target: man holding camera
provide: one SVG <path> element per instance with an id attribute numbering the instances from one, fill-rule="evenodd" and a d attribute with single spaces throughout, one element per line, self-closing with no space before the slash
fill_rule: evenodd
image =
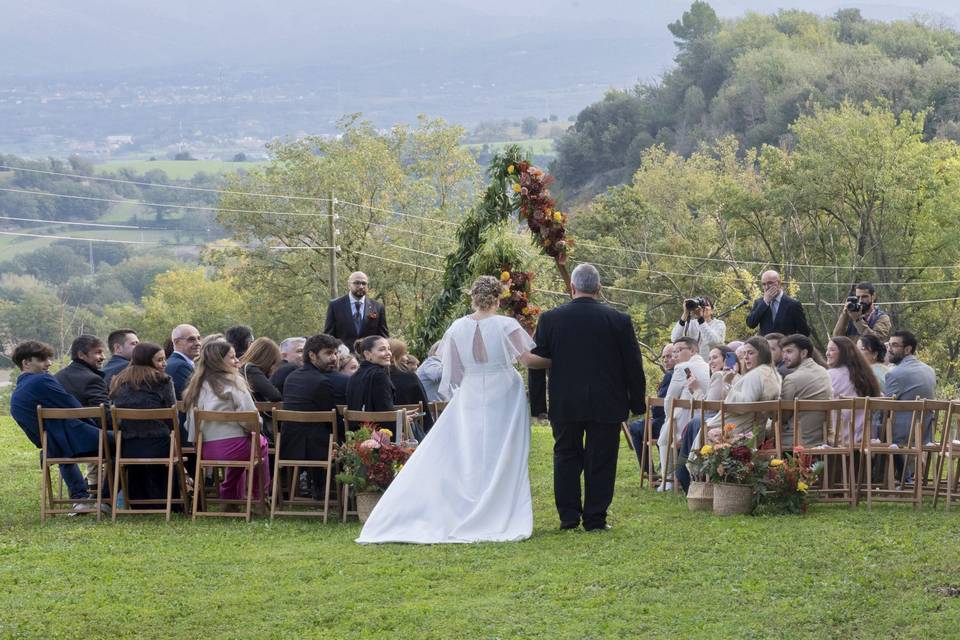
<path id="1" fill-rule="evenodd" d="M 854 340 L 863 335 L 875 335 L 882 343 L 887 340 L 891 332 L 892 324 L 890 316 L 876 306 L 875 286 L 867 281 L 854 285 L 855 295 L 848 296 L 833 332 L 833 336 L 847 336 Z"/>
<path id="2" fill-rule="evenodd" d="M 671 334 L 671 341 L 675 343 L 682 338 L 691 338 L 697 342 L 699 353 L 704 360 L 708 359 L 711 348 L 725 342 L 725 324 L 722 320 L 713 318 L 713 309 L 712 300 L 703 296 L 684 300 L 684 308 L 681 318 L 674 327 Z"/>

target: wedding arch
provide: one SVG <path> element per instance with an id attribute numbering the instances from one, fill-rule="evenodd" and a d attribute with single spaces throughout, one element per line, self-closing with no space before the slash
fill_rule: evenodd
<path id="1" fill-rule="evenodd" d="M 419 351 L 425 352 L 430 345 L 441 337 L 451 313 L 463 299 L 463 290 L 472 274 L 471 259 L 481 248 L 487 231 L 516 215 L 527 224 L 533 242 L 542 253 L 552 258 L 569 293 L 570 281 L 566 265 L 568 251 L 573 245 L 566 232 L 568 215 L 556 209 L 556 202 L 548 190 L 553 178 L 532 164 L 517 145 L 511 145 L 492 158 L 487 172 L 490 182 L 482 201 L 459 225 L 457 231 L 457 248 L 446 256 L 442 289 L 418 327 L 415 340 Z M 506 258 L 491 275 L 499 277 L 506 285 L 501 306 L 507 314 L 516 318 L 527 330 L 533 332 L 540 309 L 530 303 L 534 273 L 520 270 L 520 265 Z"/>

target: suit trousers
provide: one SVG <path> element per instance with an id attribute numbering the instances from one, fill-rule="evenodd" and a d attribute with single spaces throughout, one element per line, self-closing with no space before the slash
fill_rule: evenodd
<path id="1" fill-rule="evenodd" d="M 561 523 L 566 524 L 579 523 L 582 517 L 584 529 L 602 528 L 606 523 L 607 510 L 613 498 L 619 449 L 620 423 L 572 422 L 551 421 L 555 441 L 554 448 L 554 482 L 555 500 Z M 581 503 L 581 474 L 584 478 L 583 500 Z"/>

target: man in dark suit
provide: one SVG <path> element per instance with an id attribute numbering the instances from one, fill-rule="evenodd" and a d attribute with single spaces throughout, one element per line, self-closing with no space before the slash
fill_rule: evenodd
<path id="1" fill-rule="evenodd" d="M 349 278 L 350 293 L 329 302 L 327 312 L 324 333 L 336 337 L 353 351 L 355 340 L 371 335 L 389 337 L 384 305 L 368 297 L 367 292 L 369 281 L 365 273 L 355 272 Z"/>
<path id="2" fill-rule="evenodd" d="M 110 403 L 106 386 L 104 382 L 104 374 L 101 368 L 105 359 L 105 352 L 106 346 L 101 339 L 92 335 L 84 334 L 77 337 L 73 342 L 70 350 L 71 364 L 57 372 L 55 376 L 66 391 L 75 397 L 82 407 L 95 407 L 101 404 L 108 406 Z"/>
<path id="3" fill-rule="evenodd" d="M 639 346 L 630 318 L 600 303 L 597 299 L 600 289 L 599 273 L 591 264 L 580 264 L 571 275 L 572 301 L 541 315 L 534 340 L 537 346 L 531 353 L 552 360 L 549 378 L 549 416 L 554 436 L 554 492 L 562 529 L 575 529 L 583 519 L 584 530 L 607 530 L 606 515 L 613 496 L 619 445 L 620 425 L 631 414 L 645 413 L 645 383 Z M 584 501 L 581 502 L 580 475 L 584 475 Z"/>
<path id="4" fill-rule="evenodd" d="M 282 363 L 273 373 L 270 378 L 270 383 L 282 394 L 285 381 L 288 376 L 294 371 L 301 367 L 303 363 L 303 351 L 306 338 L 302 337 L 290 337 L 281 342 L 280 347 Z"/>
<path id="5" fill-rule="evenodd" d="M 331 378 L 337 368 L 339 340 L 330 335 L 318 334 L 307 339 L 303 351 L 303 365 L 286 378 L 283 391 L 283 409 L 298 411 L 334 411 L 338 402 L 345 403 L 345 394 L 342 390 L 338 398 L 337 386 Z M 332 431 L 328 425 L 304 423 L 289 423 L 282 426 L 280 441 L 280 453 L 285 459 L 320 460 L 327 458 L 328 442 Z M 310 469 L 311 491 L 315 499 L 322 499 L 325 476 L 323 469 Z"/>
<path id="6" fill-rule="evenodd" d="M 756 300 L 746 322 L 747 326 L 752 329 L 759 327 L 758 333 L 762 336 L 775 332 L 785 335 L 799 334 L 810 337 L 811 331 L 807 322 L 801 303 L 785 294 L 782 288 L 780 276 L 776 271 L 769 270 L 763 273 L 761 277 L 761 283 L 763 290 L 763 296 Z"/>
<path id="7" fill-rule="evenodd" d="M 135 347 L 140 343 L 135 331 L 131 329 L 119 329 L 109 333 L 107 345 L 112 355 L 110 360 L 103 366 L 104 382 L 108 390 L 113 377 L 129 365 Z"/>
<path id="8" fill-rule="evenodd" d="M 194 371 L 194 361 L 199 356 L 201 348 L 201 337 L 199 331 L 191 325 L 183 324 L 177 326 L 172 332 L 171 337 L 175 350 L 167 360 L 165 371 L 173 380 L 176 398 L 180 401 Z"/>

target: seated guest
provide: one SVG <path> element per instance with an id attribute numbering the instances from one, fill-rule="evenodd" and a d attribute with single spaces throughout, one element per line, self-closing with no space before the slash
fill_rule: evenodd
<path id="1" fill-rule="evenodd" d="M 256 411 L 254 401 L 244 380 L 239 371 L 240 360 L 236 357 L 234 349 L 228 342 L 215 340 L 204 344 L 196 364 L 196 369 L 184 393 L 183 399 L 187 413 L 188 440 L 196 443 L 198 426 L 195 422 L 193 408 L 205 411 Z M 200 427 L 203 433 L 202 456 L 208 459 L 237 460 L 248 460 L 250 455 L 249 424 L 232 422 L 205 421 Z M 231 467 L 226 470 L 224 482 L 218 487 L 221 499 L 245 499 L 246 475 L 240 468 Z M 262 490 L 269 493 L 270 477 L 268 461 L 268 440 L 261 434 L 259 444 L 261 461 L 262 477 L 254 479 L 254 496 L 259 497 Z"/>
<path id="2" fill-rule="evenodd" d="M 688 400 L 692 399 L 692 392 L 688 387 L 688 380 L 696 379 L 699 387 L 706 387 L 709 383 L 709 367 L 700 355 L 697 341 L 689 337 L 681 337 L 673 342 L 674 371 L 665 398 L 664 410 L 668 428 L 662 429 L 658 441 L 658 448 L 660 453 L 661 471 L 665 481 L 658 487 L 658 491 L 672 490 L 672 482 L 666 481 L 670 476 L 671 472 L 667 467 L 668 456 L 670 449 L 675 443 L 670 442 L 669 420 L 673 419 L 673 436 L 677 444 L 682 438 L 684 430 L 693 416 L 693 410 L 684 408 L 674 411 L 673 404 L 675 399 Z"/>
<path id="3" fill-rule="evenodd" d="M 119 372 L 111 382 L 110 397 L 117 408 L 144 409 L 168 408 L 175 405 L 176 401 L 172 380 L 165 372 L 166 357 L 162 348 L 157 344 L 147 342 L 137 344 L 133 350 L 130 365 Z M 170 425 L 163 421 L 124 420 L 122 427 L 121 453 L 124 457 L 139 458 L 167 458 L 170 446 Z M 125 468 L 127 476 L 126 488 L 128 500 L 161 499 L 166 498 L 167 469 L 160 465 L 133 465 Z M 174 482 L 174 498 L 179 497 L 179 483 Z"/>
<path id="4" fill-rule="evenodd" d="M 710 377 L 708 386 L 704 389 L 697 378 L 688 378 L 687 387 L 691 392 L 693 399 L 714 402 L 723 401 L 726 391 L 724 377 L 726 373 L 725 362 L 728 353 L 734 353 L 725 345 L 717 345 L 710 350 L 708 362 Z"/>
<path id="5" fill-rule="evenodd" d="M 37 409 L 38 405 L 50 408 L 81 408 L 80 404 L 74 396 L 66 391 L 58 380 L 48 372 L 54 352 L 49 345 L 35 341 L 25 341 L 15 347 L 11 359 L 21 371 L 11 398 L 10 413 L 19 426 L 36 447 L 41 447 Z M 77 420 L 45 420 L 49 456 L 72 458 L 96 455 L 101 431 L 85 421 Z M 58 469 L 72 499 L 84 499 L 90 497 L 86 480 L 76 464 L 61 464 Z"/>
<path id="6" fill-rule="evenodd" d="M 739 379 L 735 379 L 736 375 L 732 370 L 725 374 L 724 382 L 727 387 L 724 402 L 736 403 L 753 402 L 775 400 L 779 398 L 781 391 L 781 378 L 773 367 L 772 356 L 768 342 L 763 337 L 755 336 L 748 339 L 740 348 L 743 355 L 742 364 L 745 372 Z M 680 452 L 680 460 L 688 459 L 690 451 L 700 449 L 700 421 L 696 418 L 686 428 Z M 755 417 L 750 414 L 724 416 L 726 423 L 734 426 L 727 436 L 731 438 L 741 435 L 749 437 Z M 721 414 L 717 414 L 706 421 L 707 441 L 713 443 L 719 440 L 718 432 L 727 425 L 721 423 Z M 690 478 L 689 471 L 685 465 L 680 465 L 677 470 L 677 478 L 682 484 L 684 491 L 688 489 Z"/>
<path id="7" fill-rule="evenodd" d="M 428 356 L 419 366 L 416 371 L 418 377 L 430 402 L 436 402 L 444 400 L 440 397 L 439 390 L 439 386 L 442 375 L 442 362 L 438 354 L 440 342 L 438 341 L 433 344 L 428 352 Z"/>
<path id="8" fill-rule="evenodd" d="M 358 351 L 361 358 L 359 369 L 350 379 L 347 389 L 347 404 L 349 409 L 369 412 L 390 411 L 395 410 L 394 395 L 394 387 L 389 374 L 392 363 L 392 352 L 387 338 L 374 335 L 358 340 Z M 380 425 L 395 432 L 396 428 L 395 424 Z"/>
<path id="9" fill-rule="evenodd" d="M 83 407 L 94 407 L 104 403 L 108 408 L 110 403 L 107 388 L 104 382 L 104 374 L 101 368 L 105 358 L 105 350 L 106 346 L 100 338 L 86 333 L 77 337 L 73 342 L 70 349 L 71 363 L 66 367 L 57 372 L 56 377 L 66 390 L 78 400 Z"/>
<path id="10" fill-rule="evenodd" d="M 917 340 L 912 332 L 900 330 L 891 334 L 888 346 L 890 362 L 894 365 L 887 373 L 885 381 L 887 394 L 899 400 L 934 399 L 936 391 L 936 376 L 934 370 L 916 358 Z M 893 427 L 894 442 L 900 445 L 906 444 L 909 435 L 911 416 L 910 412 L 897 412 L 894 418 Z M 929 443 L 933 441 L 932 424 L 932 414 L 924 416 L 922 443 Z"/>
<path id="11" fill-rule="evenodd" d="M 646 454 L 647 444 L 644 440 L 645 420 L 650 419 L 651 437 L 655 439 L 659 438 L 665 419 L 665 413 L 663 407 L 655 406 L 650 409 L 648 416 L 629 423 L 628 428 L 638 460 L 642 466 Z M 657 388 L 657 398 L 664 398 L 671 382 L 675 364 L 672 343 L 668 343 L 662 348 L 660 361 L 664 374 Z"/>
<path id="12" fill-rule="evenodd" d="M 880 386 L 871 369 L 859 353 L 851 339 L 844 336 L 835 336 L 829 340 L 825 354 L 834 398 L 851 397 L 876 397 L 881 395 Z M 856 411 L 854 419 L 854 432 L 855 444 L 860 444 L 864 427 L 864 411 Z M 849 429 L 841 429 L 836 444 L 847 444 L 849 440 Z M 849 420 L 849 411 L 845 411 L 842 416 L 844 420 Z M 831 434 L 829 445 L 833 443 L 835 434 Z"/>
<path id="13" fill-rule="evenodd" d="M 282 401 L 282 395 L 270 381 L 269 377 L 281 362 L 281 354 L 279 348 L 274 341 L 266 337 L 261 337 L 254 341 L 241 359 L 241 374 L 244 378 L 255 402 L 278 402 Z M 263 412 L 261 416 L 263 424 L 263 432 L 269 440 L 273 441 L 273 428 L 270 414 Z"/>
<path id="14" fill-rule="evenodd" d="M 112 355 L 110 359 L 103 368 L 105 386 L 109 389 L 112 377 L 128 366 L 130 362 L 134 348 L 140 343 L 135 331 L 131 329 L 120 329 L 112 332 L 108 335 L 107 345 Z"/>
<path id="15" fill-rule="evenodd" d="M 857 341 L 857 347 L 861 355 L 870 367 L 878 381 L 882 393 L 886 395 L 885 386 L 885 380 L 889 367 L 885 362 L 886 352 L 886 348 L 876 335 L 866 334 L 859 337 Z"/>
<path id="16" fill-rule="evenodd" d="M 304 346 L 302 366 L 287 377 L 283 392 L 283 409 L 298 411 L 326 411 L 335 410 L 338 403 L 345 404 L 345 390 L 339 399 L 331 374 L 337 369 L 339 340 L 330 335 L 318 334 L 307 339 Z M 292 423 L 283 425 L 280 447 L 280 454 L 286 459 L 322 460 L 327 458 L 329 440 L 332 430 L 328 424 Z M 308 473 L 313 499 L 322 499 L 325 478 L 323 469 L 310 469 Z"/>
<path id="17" fill-rule="evenodd" d="M 783 364 L 790 369 L 790 375 L 783 378 L 781 400 L 787 401 L 802 400 L 829 400 L 833 398 L 832 379 L 826 369 L 818 363 L 814 357 L 815 350 L 812 341 L 807 337 L 800 334 L 794 334 L 779 341 L 782 349 Z M 824 444 L 824 433 L 822 427 L 824 414 L 816 412 L 803 412 L 798 418 L 791 416 L 784 422 L 782 434 L 782 445 L 784 449 L 792 450 L 794 443 L 795 422 L 799 422 L 798 430 L 800 446 L 812 447 Z"/>
<path id="18" fill-rule="evenodd" d="M 781 342 L 785 337 L 783 334 L 774 332 L 764 336 L 767 340 L 771 350 L 775 370 L 783 377 L 790 373 L 790 368 L 784 365 L 782 355 Z"/>
<path id="19" fill-rule="evenodd" d="M 429 432 L 433 425 L 433 420 L 429 410 L 427 394 L 416 373 L 416 367 L 411 356 L 407 352 L 407 345 L 401 340 L 390 338 L 389 342 L 391 351 L 391 360 L 393 364 L 390 370 L 390 378 L 394 386 L 394 403 L 398 405 L 410 405 L 420 403 L 424 413 L 422 420 L 423 433 L 415 434 L 418 439 L 422 439 L 425 432 Z"/>
<path id="20" fill-rule="evenodd" d="M 340 372 L 349 377 L 356 373 L 359 368 L 359 358 L 356 353 L 350 352 L 348 355 L 341 359 L 338 366 Z"/>
<path id="21" fill-rule="evenodd" d="M 171 341 L 173 345 L 173 350 L 167 358 L 166 371 L 173 381 L 177 400 L 181 400 L 194 370 L 194 362 L 199 355 L 202 347 L 201 336 L 196 328 L 187 324 L 182 324 L 173 329 L 171 336 Z"/>
<path id="22" fill-rule="evenodd" d="M 282 361 L 281 365 L 271 374 L 270 379 L 271 384 L 282 394 L 285 381 L 287 376 L 303 364 L 303 349 L 306 338 L 302 337 L 291 337 L 282 341 L 280 345 L 280 350 Z"/>
<path id="23" fill-rule="evenodd" d="M 236 325 L 227 329 L 224 335 L 224 339 L 234 347 L 237 357 L 241 359 L 251 345 L 255 341 L 251 327 L 244 325 Z"/>

